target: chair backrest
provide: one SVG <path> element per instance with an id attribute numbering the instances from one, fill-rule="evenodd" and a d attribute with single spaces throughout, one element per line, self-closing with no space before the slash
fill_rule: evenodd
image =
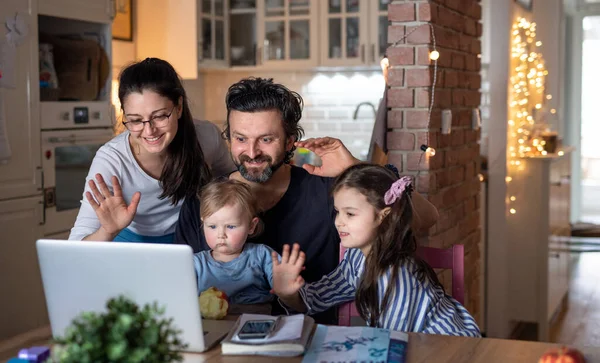
<path id="1" fill-rule="evenodd" d="M 459 244 L 447 249 L 443 249 L 428 247 L 418 247 L 417 254 L 434 269 L 452 269 L 452 297 L 464 305 L 464 246 Z M 341 304 L 338 308 L 338 324 L 342 326 L 351 326 L 351 317 L 360 317 L 353 301 L 352 303 Z M 343 257 L 346 249 L 340 245 L 340 262 Z"/>

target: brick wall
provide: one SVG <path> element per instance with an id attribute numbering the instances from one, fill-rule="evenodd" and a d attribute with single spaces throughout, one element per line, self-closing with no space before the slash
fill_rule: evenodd
<path id="1" fill-rule="evenodd" d="M 417 175 L 417 190 L 427 195 L 429 200 L 438 208 L 440 215 L 438 223 L 429 231 L 428 244 L 433 247 L 447 247 L 459 243 L 465 245 L 465 268 L 466 308 L 481 322 L 480 300 L 483 296 L 479 286 L 481 276 L 479 246 L 481 239 L 479 212 L 479 179 L 480 131 L 472 129 L 471 116 L 472 110 L 479 107 L 481 98 L 480 89 L 481 84 L 480 67 L 481 6 L 479 0 L 432 0 L 428 1 L 396 0 L 389 5 L 389 40 L 392 44 L 417 26 L 417 22 L 430 22 L 433 26 L 440 57 L 438 61 L 437 82 L 431 123 L 427 125 L 427 111 L 430 104 L 430 91 L 433 80 L 433 63 L 428 56 L 433 44 L 430 27 L 423 24 L 400 44 L 387 50 L 391 67 L 389 75 L 390 90 L 388 96 L 389 118 L 388 146 L 391 161 L 401 169 L 403 173 Z M 441 109 L 450 109 L 452 113 L 452 132 L 446 136 L 441 134 Z M 429 135 L 429 145 L 436 149 L 436 156 L 429 157 L 419 152 L 420 145 L 425 143 Z M 450 291 L 451 282 L 448 270 L 440 274 L 446 290 Z"/>

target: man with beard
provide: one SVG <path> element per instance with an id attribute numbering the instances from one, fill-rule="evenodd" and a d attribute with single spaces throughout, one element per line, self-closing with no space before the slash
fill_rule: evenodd
<path id="1" fill-rule="evenodd" d="M 263 233 L 248 242 L 266 244 L 281 254 L 283 245 L 297 243 L 306 254 L 306 262 L 303 277 L 307 282 L 316 281 L 331 271 L 338 265 L 340 239 L 334 223 L 335 215 L 330 189 L 335 177 L 348 167 L 358 162 L 338 139 L 330 138 L 309 139 L 305 141 L 299 141 L 304 134 L 299 122 L 301 118 L 303 101 L 300 95 L 269 79 L 249 78 L 230 86 L 226 97 L 227 121 L 223 136 L 229 140 L 231 156 L 238 169 L 228 177 L 249 184 L 258 199 L 262 212 L 260 216 L 264 226 Z M 175 234 L 175 243 L 189 244 L 196 252 L 209 249 L 203 234 L 199 214 L 199 202 L 197 198 L 187 198 L 182 206 Z M 437 220 L 437 209 L 417 193 L 414 193 L 413 202 L 420 228 L 429 228 Z M 304 147 L 316 153 L 322 160 L 321 167 L 304 164 L 303 168 L 289 165 L 296 147 Z M 338 319 L 333 308 L 314 317 L 319 323 L 335 324 Z M 278 313 L 278 306 L 274 305 L 274 313 Z"/>

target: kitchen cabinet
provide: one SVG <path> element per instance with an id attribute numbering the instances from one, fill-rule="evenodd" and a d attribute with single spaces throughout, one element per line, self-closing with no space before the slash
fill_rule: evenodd
<path id="1" fill-rule="evenodd" d="M 227 52 L 227 48 L 229 36 L 229 31 L 228 0 L 203 0 L 198 2 L 198 24 L 197 28 L 198 34 L 198 66 L 202 68 L 205 67 L 229 67 L 229 52 Z"/>
<path id="2" fill-rule="evenodd" d="M 521 159 L 521 171 L 517 171 L 509 185 L 511 208 L 515 213 L 508 216 L 508 237 L 507 241 L 510 264 L 508 268 L 509 280 L 509 288 L 507 295 L 509 300 L 510 316 L 512 320 L 537 324 L 538 340 L 547 342 L 551 320 L 559 313 L 563 303 L 568 296 L 569 282 L 569 247 L 568 240 L 571 234 L 569 214 L 570 202 L 570 150 L 566 149 L 560 155 L 556 154 Z"/>
<path id="3" fill-rule="evenodd" d="M 122 0 L 38 0 L 38 11 L 40 15 L 54 16 L 55 17 L 81 20 L 90 22 L 110 24 L 116 13 L 116 9 L 117 3 Z"/>
<path id="4" fill-rule="evenodd" d="M 161 0 L 145 0 L 137 3 L 136 22 L 136 50 L 138 58 L 157 57 L 169 61 L 184 79 L 197 79 L 199 70 L 221 68 L 260 69 L 308 69 L 321 66 L 377 66 L 387 47 L 387 7 L 390 0 L 182 0 L 172 0 L 168 3 Z"/>
<path id="5" fill-rule="evenodd" d="M 28 25 L 29 34 L 22 43 L 16 47 L 15 76 L 16 88 L 0 88 L 0 118 L 4 117 L 6 141 L 10 147 L 11 155 L 8 159 L 0 157 L 0 200 L 41 194 L 42 183 L 41 170 L 39 104 L 33 100 L 37 99 L 39 74 L 37 61 L 38 57 L 36 1 L 10 0 L 3 0 L 0 9 L 0 19 L 6 19 L 18 13 Z"/>
<path id="6" fill-rule="evenodd" d="M 323 34 L 321 45 L 321 65 L 328 66 L 355 66 L 378 65 L 387 48 L 387 38 L 388 26 L 387 9 L 389 0 L 328 0 L 322 1 L 320 10 L 321 18 L 320 27 Z"/>
<path id="7" fill-rule="evenodd" d="M 3 236 L 0 240 L 0 290 L 2 294 L 0 301 L 0 341 L 11 337 L 49 324 L 35 245 L 36 240 L 42 237 L 40 225 L 43 217 L 43 202 L 41 196 L 0 201 L 0 230 Z"/>

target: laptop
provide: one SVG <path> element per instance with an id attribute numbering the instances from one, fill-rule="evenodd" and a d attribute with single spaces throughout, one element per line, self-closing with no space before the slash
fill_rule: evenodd
<path id="1" fill-rule="evenodd" d="M 64 336 L 65 330 L 80 313 L 87 311 L 101 312 L 106 310 L 106 303 L 109 299 L 123 294 L 141 306 L 147 303 L 158 302 L 159 306 L 165 307 L 165 318 L 174 318 L 173 324 L 182 331 L 181 339 L 188 344 L 186 351 L 193 352 L 202 352 L 210 348 L 223 338 L 234 325 L 235 321 L 202 320 L 199 307 L 196 276 L 193 264 L 193 250 L 187 245 L 74 241 L 41 239 L 36 242 L 43 284 L 53 337 Z"/>

